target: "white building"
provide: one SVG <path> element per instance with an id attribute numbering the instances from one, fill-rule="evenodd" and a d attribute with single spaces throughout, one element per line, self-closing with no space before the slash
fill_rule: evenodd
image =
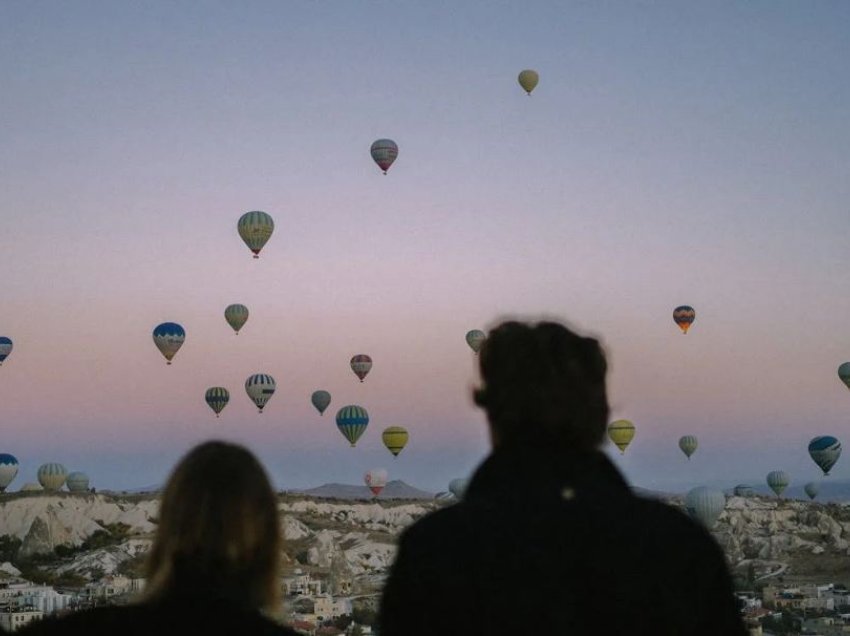
<path id="1" fill-rule="evenodd" d="M 43 619 L 43 612 L 30 608 L 25 609 L 14 609 L 10 611 L 5 611 L 0 614 L 0 628 L 6 632 L 15 632 L 21 629 L 26 625 L 34 621 Z"/>
<path id="2" fill-rule="evenodd" d="M 322 593 L 322 581 L 318 579 L 313 579 L 310 573 L 305 573 L 300 569 L 296 569 L 292 575 L 283 577 L 282 583 L 284 594 L 290 596 L 304 595 L 309 596 L 318 595 Z"/>
<path id="3" fill-rule="evenodd" d="M 346 598 L 341 598 L 335 599 L 329 595 L 323 595 L 314 598 L 314 614 L 319 622 L 351 614 L 352 612 L 352 607 L 350 599 Z"/>

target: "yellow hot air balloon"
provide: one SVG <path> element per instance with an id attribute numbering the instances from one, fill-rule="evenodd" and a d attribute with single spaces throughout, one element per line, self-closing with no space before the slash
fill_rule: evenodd
<path id="1" fill-rule="evenodd" d="M 520 72 L 518 77 L 518 81 L 521 87 L 526 91 L 529 96 L 538 83 L 539 79 L 538 73 L 535 70 L 527 69 Z"/>
<path id="2" fill-rule="evenodd" d="M 608 424 L 608 435 L 611 440 L 620 450 L 622 455 L 623 454 L 635 435 L 635 426 L 630 420 L 618 420 Z"/>
<path id="3" fill-rule="evenodd" d="M 384 444 L 391 453 L 396 457 L 406 445 L 408 441 L 409 437 L 407 430 L 402 427 L 396 426 L 392 426 L 385 429 L 382 434 L 382 439 Z"/>

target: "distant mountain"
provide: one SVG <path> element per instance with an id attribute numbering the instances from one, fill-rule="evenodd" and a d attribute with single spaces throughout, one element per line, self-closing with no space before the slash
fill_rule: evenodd
<path id="1" fill-rule="evenodd" d="M 293 490 L 288 492 L 319 498 L 330 498 L 347 500 L 362 499 L 371 499 L 375 497 L 366 486 L 335 483 L 329 483 L 315 488 L 302 490 Z M 381 500 L 392 499 L 410 499 L 417 500 L 434 499 L 434 493 L 421 490 L 407 484 L 400 480 L 388 481 L 386 486 L 377 498 Z"/>
<path id="2" fill-rule="evenodd" d="M 832 502 L 837 503 L 845 503 L 850 502 L 850 479 L 834 479 L 830 477 L 824 477 L 820 479 L 802 480 L 794 479 L 792 474 L 792 483 L 783 493 L 783 498 L 809 500 L 803 489 L 804 484 L 811 481 L 819 484 L 820 488 L 816 501 L 822 503 Z M 762 482 L 740 482 L 752 486 L 757 494 L 769 497 L 775 497 L 774 493 Z M 727 495 L 732 489 L 726 489 Z"/>

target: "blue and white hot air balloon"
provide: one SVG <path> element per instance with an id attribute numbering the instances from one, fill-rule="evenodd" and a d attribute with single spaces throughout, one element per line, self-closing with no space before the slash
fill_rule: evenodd
<path id="1" fill-rule="evenodd" d="M 336 415 L 336 421 L 338 428 L 343 435 L 350 443 L 351 447 L 355 446 L 357 441 L 361 437 L 368 425 L 369 421 L 369 415 L 365 408 L 357 405 L 348 405 L 341 408 Z"/>
<path id="2" fill-rule="evenodd" d="M 89 489 L 89 477 L 83 472 L 75 471 L 77 472 L 72 472 L 67 476 L 66 483 L 68 490 L 73 493 L 86 493 Z"/>
<path id="3" fill-rule="evenodd" d="M 40 466 L 37 472 L 37 478 L 42 487 L 46 491 L 59 491 L 65 483 L 68 473 L 66 469 L 62 464 L 56 463 L 47 463 Z"/>
<path id="4" fill-rule="evenodd" d="M 704 486 L 700 486 L 693 489 L 688 492 L 685 498 L 685 506 L 688 513 L 691 517 L 699 521 L 710 530 L 715 525 L 718 518 L 724 509 L 726 502 L 724 494 L 720 491 L 711 489 Z"/>
<path id="5" fill-rule="evenodd" d="M 13 343 L 11 339 L 5 336 L 0 336 L 0 366 L 3 362 L 11 353 L 13 348 Z"/>
<path id="6" fill-rule="evenodd" d="M 276 383 L 273 377 L 267 374 L 259 373 L 250 376 L 245 383 L 246 392 L 250 398 L 258 408 L 261 414 L 265 406 L 276 390 Z"/>
<path id="7" fill-rule="evenodd" d="M 830 436 L 819 436 L 812 439 L 808 446 L 808 450 L 812 459 L 821 469 L 826 477 L 839 458 L 841 453 L 841 442 L 834 437 Z"/>
<path id="8" fill-rule="evenodd" d="M 5 492 L 5 490 L 14 479 L 18 473 L 19 465 L 18 461 L 13 455 L 5 453 L 0 453 L 0 492 Z"/>
<path id="9" fill-rule="evenodd" d="M 181 325 L 171 322 L 167 322 L 158 325 L 153 331 L 153 339 L 155 344 L 159 350 L 166 359 L 169 366 L 172 359 L 182 346 L 186 336 L 185 331 Z"/>

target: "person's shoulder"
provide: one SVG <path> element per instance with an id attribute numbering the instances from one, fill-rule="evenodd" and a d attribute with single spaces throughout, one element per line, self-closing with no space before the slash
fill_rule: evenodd
<path id="1" fill-rule="evenodd" d="M 447 540 L 451 543 L 457 541 L 463 533 L 466 524 L 464 520 L 466 511 L 464 502 L 459 502 L 429 513 L 406 528 L 400 536 L 400 545 L 409 548 L 434 544 L 441 545 Z"/>
<path id="2" fill-rule="evenodd" d="M 79 634 L 105 634 L 120 627 L 125 624 L 130 625 L 137 623 L 138 614 L 139 610 L 137 606 L 130 606 L 116 607 L 107 607 L 83 610 L 62 616 L 52 616 L 28 625 L 21 633 L 39 635 L 66 634 L 70 635 Z"/>
<path id="3" fill-rule="evenodd" d="M 686 512 L 679 508 L 659 500 L 641 497 L 636 497 L 634 514 L 632 521 L 652 529 L 652 533 L 664 542 L 666 549 L 673 550 L 678 546 L 684 549 L 695 549 L 697 554 L 709 558 L 722 555 L 719 545 L 709 531 L 700 523 L 691 518 Z"/>

